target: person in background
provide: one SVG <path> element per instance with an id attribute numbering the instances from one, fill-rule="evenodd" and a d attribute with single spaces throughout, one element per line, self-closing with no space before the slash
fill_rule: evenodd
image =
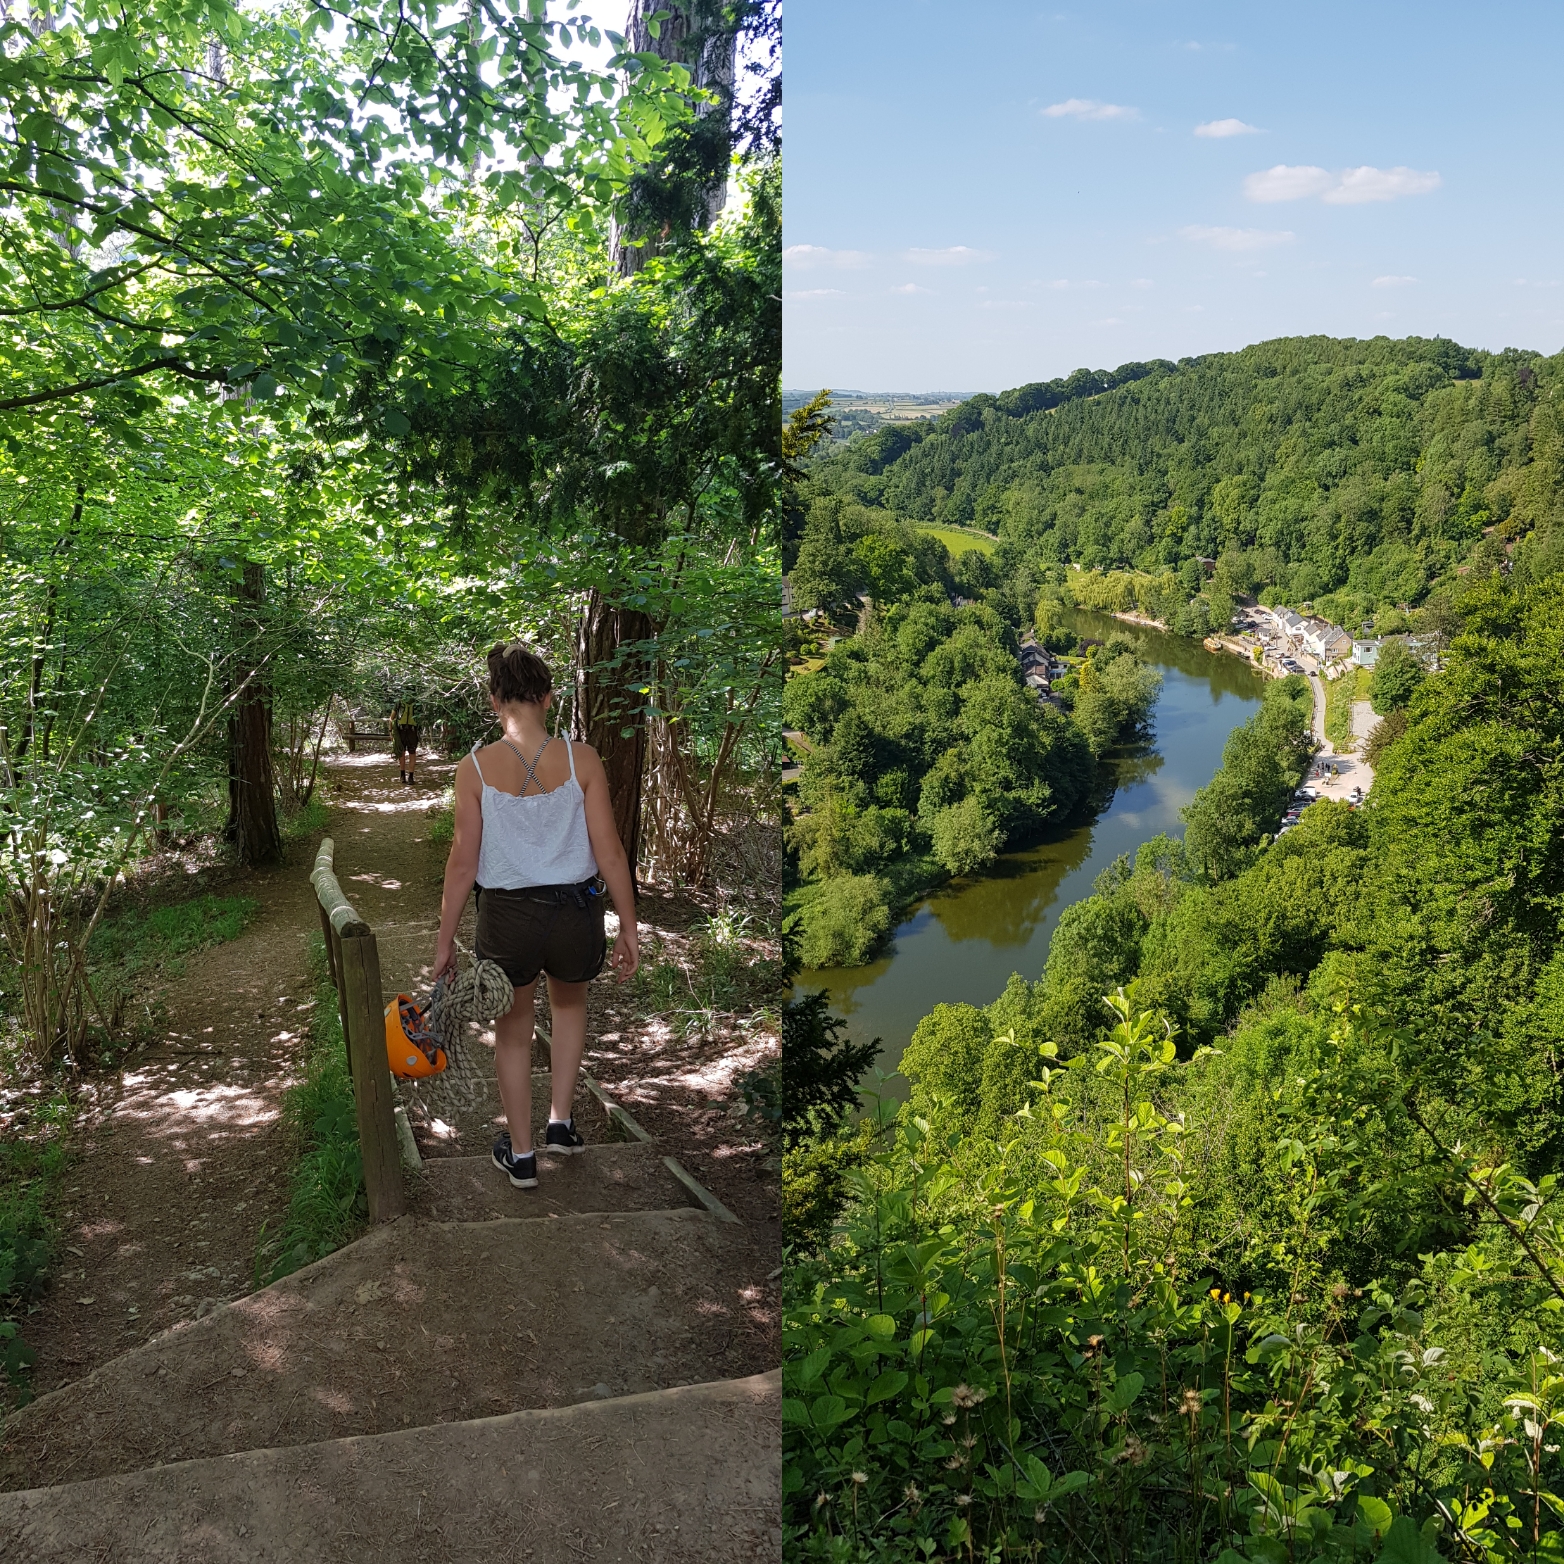
<path id="1" fill-rule="evenodd" d="M 416 786 L 415 774 L 416 754 L 421 740 L 421 728 L 416 707 L 410 700 L 396 707 L 392 714 L 391 721 L 393 744 L 398 755 L 402 783 L 406 786 Z"/>
<path id="2" fill-rule="evenodd" d="M 609 962 L 624 982 L 638 967 L 637 916 L 629 864 L 615 824 L 607 777 L 595 749 L 549 733 L 545 722 L 553 701 L 551 674 L 542 660 L 519 643 L 494 647 L 488 655 L 490 702 L 502 728 L 501 739 L 464 757 L 456 771 L 454 832 L 446 872 L 432 977 L 456 973 L 455 934 L 470 890 L 478 888 L 475 956 L 499 963 L 515 987 L 514 1005 L 495 1025 L 497 1079 L 508 1128 L 493 1144 L 493 1161 L 516 1188 L 532 1188 L 538 1183 L 532 1124 L 531 1065 L 537 978 L 547 974 L 551 1012 L 551 1108 L 543 1150 L 568 1154 L 584 1149 L 571 1111 L 586 1038 L 586 986 Z M 603 891 L 612 896 L 620 927 L 611 956 L 606 949 Z"/>

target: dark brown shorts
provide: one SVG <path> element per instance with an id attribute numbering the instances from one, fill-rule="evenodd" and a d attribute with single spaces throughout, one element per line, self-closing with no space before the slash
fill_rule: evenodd
<path id="1" fill-rule="evenodd" d="M 478 887 L 475 951 L 479 959 L 494 960 L 518 988 L 533 984 L 541 971 L 562 982 L 587 982 L 603 970 L 606 954 L 603 897 L 591 897 L 583 907 L 573 900 L 553 901 L 531 896 L 528 892 Z"/>

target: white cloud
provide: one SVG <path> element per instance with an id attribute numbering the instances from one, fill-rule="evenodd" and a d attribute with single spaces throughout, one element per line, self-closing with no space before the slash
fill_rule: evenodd
<path id="1" fill-rule="evenodd" d="M 1065 278 L 1044 281 L 1040 281 L 1035 285 L 1058 291 L 1086 289 L 1096 289 L 1105 285 L 1099 281 L 1092 279 L 1075 281 Z"/>
<path id="2" fill-rule="evenodd" d="M 914 264 L 940 266 L 957 266 L 994 259 L 993 253 L 960 245 L 940 249 L 930 248 L 913 248 L 904 252 L 904 259 Z"/>
<path id="3" fill-rule="evenodd" d="M 1266 203 L 1290 201 L 1323 194 L 1333 186 L 1334 178 L 1326 169 L 1312 166 L 1276 165 L 1270 169 L 1247 176 L 1243 185 L 1244 194 L 1251 201 Z"/>
<path id="4" fill-rule="evenodd" d="M 795 290 L 786 292 L 784 297 L 790 299 L 800 299 L 830 297 L 846 297 L 844 290 L 832 288 L 818 288 L 806 290 Z"/>
<path id="5" fill-rule="evenodd" d="M 933 290 L 909 282 L 904 284 L 892 286 L 890 291 L 897 294 L 908 295 L 931 293 Z"/>
<path id="6" fill-rule="evenodd" d="M 1423 172 L 1404 167 L 1381 170 L 1368 165 L 1333 173 L 1317 166 L 1278 165 L 1245 177 L 1242 190 L 1249 200 L 1260 203 L 1284 202 L 1318 197 L 1328 204 L 1359 204 L 1427 193 L 1440 187 L 1442 180 L 1438 172 Z"/>
<path id="7" fill-rule="evenodd" d="M 993 299 L 979 301 L 979 307 L 985 309 L 1012 310 L 1025 310 L 1033 307 L 1030 301 Z"/>
<path id="8" fill-rule="evenodd" d="M 1190 225 L 1179 230 L 1181 237 L 1193 242 L 1208 244 L 1217 249 L 1237 252 L 1258 250 L 1292 242 L 1295 236 L 1291 231 L 1283 231 Z"/>
<path id="9" fill-rule="evenodd" d="M 1132 279 L 1131 286 L 1137 289 L 1148 289 L 1154 286 L 1152 279 L 1145 278 Z"/>
<path id="10" fill-rule="evenodd" d="M 1236 118 L 1227 118 L 1203 123 L 1196 126 L 1193 133 L 1198 137 L 1218 139 L 1261 133 L 1260 129 Z"/>
<path id="11" fill-rule="evenodd" d="M 1401 197 L 1428 193 L 1439 188 L 1442 183 L 1441 176 L 1433 171 L 1418 171 L 1403 166 L 1382 170 L 1368 165 L 1343 171 L 1336 186 L 1324 193 L 1323 200 L 1332 204 L 1356 204 L 1397 199 Z"/>
<path id="12" fill-rule="evenodd" d="M 832 268 L 837 269 L 862 269 L 872 264 L 872 255 L 854 250 L 834 250 L 827 247 L 807 244 L 796 244 L 783 249 L 783 257 L 785 264 L 802 269 Z"/>
<path id="13" fill-rule="evenodd" d="M 1383 275 L 1373 279 L 1371 285 L 1376 288 L 1390 288 L 1404 286 L 1416 283 L 1418 278 L 1408 275 Z"/>
<path id="14" fill-rule="evenodd" d="M 1138 111 L 1132 107 L 1078 98 L 1072 98 L 1050 105 L 1042 110 L 1043 116 L 1055 118 L 1067 117 L 1085 120 L 1098 121 L 1117 119 L 1132 119 L 1138 117 Z"/>

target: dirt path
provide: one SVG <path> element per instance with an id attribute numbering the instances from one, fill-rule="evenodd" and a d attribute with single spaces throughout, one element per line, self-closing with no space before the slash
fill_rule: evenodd
<path id="1" fill-rule="evenodd" d="M 308 974 L 308 937 L 318 925 L 307 874 L 315 843 L 295 847 L 288 866 L 229 882 L 260 904 L 256 916 L 239 939 L 187 959 L 184 972 L 164 985 L 164 1035 L 95 1088 L 61 1198 L 62 1264 L 40 1309 L 28 1318 L 23 1333 L 39 1354 L 32 1385 L 39 1395 L 78 1378 L 159 1332 L 253 1290 L 253 1261 L 263 1222 L 274 1230 L 285 1210 L 294 1149 L 279 1117 L 281 1093 L 295 1079 L 314 1001 Z M 779 1174 L 764 1142 L 731 1112 L 735 1077 L 776 1047 L 774 1032 L 718 1026 L 693 1037 L 676 1036 L 660 1017 L 641 1013 L 632 992 L 604 979 L 590 990 L 588 1070 L 613 1088 L 658 1140 L 744 1220 L 757 1256 L 780 1252 Z M 330 757 L 322 780 L 342 887 L 377 933 L 385 993 L 425 990 L 438 919 L 445 851 L 428 842 L 429 814 L 455 765 L 420 765 L 420 789 L 402 788 L 386 754 Z M 705 910 L 694 900 L 650 894 L 642 902 L 642 921 L 652 941 L 677 951 Z M 752 1300 L 759 1321 L 774 1325 L 775 1296 Z"/>
<path id="2" fill-rule="evenodd" d="M 281 1093 L 296 1075 L 314 1001 L 308 976 L 307 937 L 316 922 L 307 874 L 314 843 L 295 847 L 288 866 L 231 880 L 223 889 L 248 895 L 260 903 L 256 915 L 238 939 L 191 957 L 160 991 L 166 1024 L 158 1041 L 128 1059 L 117 1074 L 91 1083 L 73 1162 L 61 1183 L 60 1250 L 52 1284 L 40 1308 L 24 1322 L 24 1336 L 39 1354 L 31 1381 L 39 1395 L 69 1382 L 181 1320 L 201 1317 L 222 1302 L 252 1291 L 254 1258 L 263 1223 L 275 1228 L 285 1211 L 294 1149 L 279 1117 Z M 355 756 L 333 761 L 324 778 L 336 832 L 352 838 L 352 855 L 370 917 L 392 907 L 414 838 L 426 833 L 433 790 L 410 794 L 397 783 L 386 756 Z"/>

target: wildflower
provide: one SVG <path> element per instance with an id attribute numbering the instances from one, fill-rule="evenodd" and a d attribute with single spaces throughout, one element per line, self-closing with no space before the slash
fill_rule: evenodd
<path id="1" fill-rule="evenodd" d="M 868 1482 L 868 1475 L 862 1471 L 854 1470 L 851 1474 L 851 1481 L 856 1485 L 862 1485 Z"/>
<path id="2" fill-rule="evenodd" d="M 1124 1457 L 1130 1464 L 1138 1466 L 1145 1461 L 1149 1453 L 1148 1447 L 1136 1436 L 1132 1434 L 1127 1437 L 1124 1448 Z"/>
<path id="3" fill-rule="evenodd" d="M 1330 1292 L 1332 1298 L 1339 1302 L 1345 1299 L 1349 1294 L 1350 1290 L 1345 1283 L 1338 1282 L 1331 1287 Z"/>
<path id="4" fill-rule="evenodd" d="M 962 1447 L 969 1450 L 975 1447 L 977 1440 L 975 1436 L 968 1434 L 960 1441 Z"/>
<path id="5" fill-rule="evenodd" d="M 830 1502 L 830 1496 L 824 1491 L 820 1491 L 817 1495 L 814 1506 L 817 1510 Z"/>
<path id="6" fill-rule="evenodd" d="M 1034 1523 L 1040 1526 L 1045 1523 L 1048 1506 L 1039 1506 L 1034 1512 Z"/>
<path id="7" fill-rule="evenodd" d="M 959 1494 L 955 1496 L 955 1501 L 958 1506 L 968 1506 L 973 1502 L 972 1497 L 968 1494 Z"/>
<path id="8" fill-rule="evenodd" d="M 963 1383 L 954 1388 L 952 1395 L 952 1402 L 956 1407 L 965 1409 L 977 1406 L 986 1399 L 987 1391 L 980 1388 L 974 1388 Z"/>
<path id="9" fill-rule="evenodd" d="M 944 1413 L 941 1418 L 941 1423 L 947 1426 L 954 1424 L 956 1419 L 954 1413 Z"/>
<path id="10" fill-rule="evenodd" d="M 1193 1417 L 1198 1416 L 1202 1409 L 1203 1402 L 1200 1392 L 1193 1388 L 1185 1388 L 1179 1406 L 1179 1410 L 1182 1415 Z"/>
<path id="11" fill-rule="evenodd" d="M 915 1513 L 921 1506 L 921 1494 L 914 1483 L 909 1483 L 904 1489 L 904 1499 Z"/>
<path id="12" fill-rule="evenodd" d="M 965 1458 L 958 1455 L 953 1455 L 944 1462 L 945 1469 L 954 1471 L 960 1469 L 965 1463 Z"/>

